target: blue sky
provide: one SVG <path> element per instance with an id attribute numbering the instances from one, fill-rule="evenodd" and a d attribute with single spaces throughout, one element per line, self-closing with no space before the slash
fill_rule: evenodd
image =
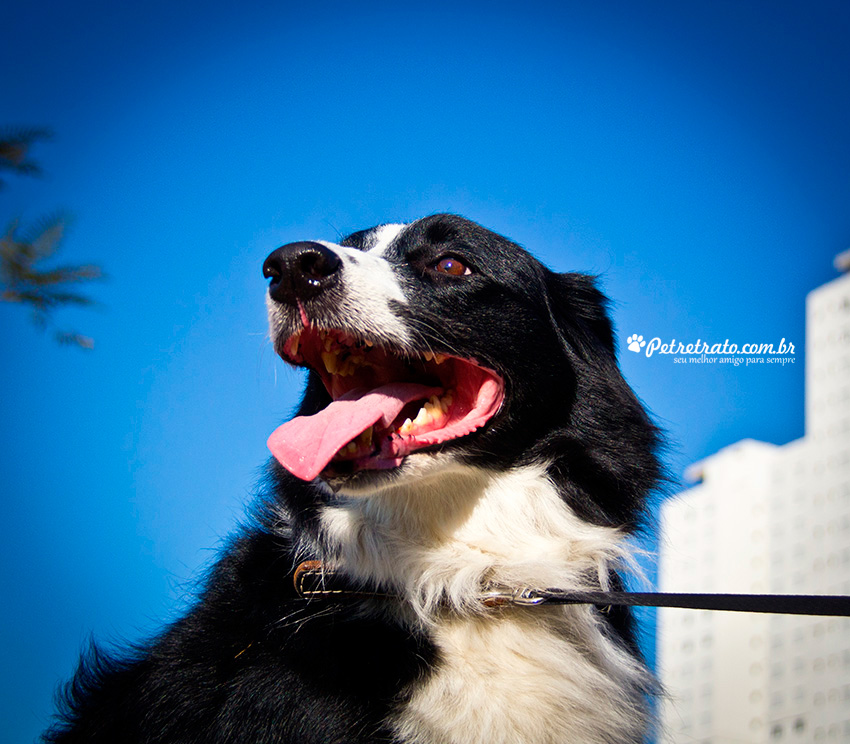
<path id="1" fill-rule="evenodd" d="M 0 194 L 0 220 L 32 220 L 63 207 L 76 216 L 63 259 L 101 264 L 111 278 L 91 289 L 101 308 L 60 314 L 58 321 L 96 338 L 92 354 L 59 347 L 32 327 L 21 307 L 0 305 L 3 520 L 0 524 L 5 661 L 0 670 L 0 742 L 30 741 L 47 723 L 55 684 L 69 674 L 85 639 L 139 639 L 173 616 L 253 497 L 267 436 L 295 405 L 302 379 L 275 358 L 266 336 L 261 265 L 269 251 L 288 240 L 337 237 L 379 222 L 409 220 L 438 210 L 459 212 L 519 241 L 555 269 L 596 272 L 614 303 L 625 374 L 669 435 L 671 472 L 745 436 L 782 444 L 803 434 L 804 297 L 809 290 L 836 276 L 831 258 L 850 243 L 850 6 L 843 2 L 764 2 L 436 3 L 418 9 L 400 4 L 168 3 L 156 1 L 131 6 L 102 2 L 19 3 L 5 10 L 0 36 L 0 124 L 50 126 L 57 136 L 35 150 L 47 176 L 12 180 Z M 667 338 L 796 343 L 796 364 L 754 368 L 683 365 L 624 351 L 630 333 Z"/>

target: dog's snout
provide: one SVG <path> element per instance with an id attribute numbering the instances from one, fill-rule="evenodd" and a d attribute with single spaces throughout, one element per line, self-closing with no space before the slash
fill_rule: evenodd
<path id="1" fill-rule="evenodd" d="M 271 298 L 278 302 L 294 303 L 298 300 L 306 300 L 315 297 L 336 281 L 342 263 L 340 257 L 331 249 L 317 242 L 305 241 L 287 244 L 277 249 L 268 256 L 263 265 L 263 275 L 271 280 L 269 291 Z"/>

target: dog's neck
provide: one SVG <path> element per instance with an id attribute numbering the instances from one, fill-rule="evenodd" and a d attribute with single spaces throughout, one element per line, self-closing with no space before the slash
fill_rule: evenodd
<path id="1" fill-rule="evenodd" d="M 644 711 L 634 703 L 650 685 L 643 667 L 616 642 L 591 607 L 499 608 L 488 612 L 477 598 L 487 584 L 599 588 L 625 554 L 622 535 L 615 529 L 589 525 L 571 511 L 542 467 L 526 467 L 498 474 L 469 469 L 445 472 L 444 476 L 366 496 L 347 499 L 325 509 L 322 518 L 327 553 L 321 557 L 340 571 L 373 586 L 380 585 L 408 598 L 398 605 L 398 618 L 424 627 L 440 653 L 440 666 L 388 720 L 401 741 L 416 744 L 507 742 L 546 744 L 561 742 L 639 741 L 645 722 Z"/>
<path id="2" fill-rule="evenodd" d="M 410 481 L 372 494 L 343 499 L 324 509 L 322 519 L 324 549 L 322 559 L 366 585 L 389 587 L 407 597 L 421 619 L 427 619 L 447 606 L 460 613 L 481 612 L 477 598 L 484 586 L 553 586 L 578 589 L 604 588 L 609 573 L 625 557 L 621 534 L 615 529 L 591 525 L 578 518 L 565 503 L 541 466 L 529 466 L 498 474 L 467 467 L 450 468 L 441 475 Z"/>

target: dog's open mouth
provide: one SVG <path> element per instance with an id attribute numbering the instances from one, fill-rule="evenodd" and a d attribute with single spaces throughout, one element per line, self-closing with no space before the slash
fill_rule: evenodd
<path id="1" fill-rule="evenodd" d="M 467 359 L 426 352 L 415 355 L 404 354 L 338 330 L 323 330 L 307 326 L 288 338 L 283 347 L 283 357 L 295 365 L 311 367 L 319 374 L 333 402 L 315 415 L 297 417 L 279 427 L 269 438 L 268 445 L 275 458 L 289 471 L 303 480 L 311 480 L 321 473 L 332 476 L 367 469 L 387 469 L 399 466 L 405 456 L 417 450 L 466 436 L 481 427 L 498 412 L 504 398 L 504 382 L 496 373 Z"/>

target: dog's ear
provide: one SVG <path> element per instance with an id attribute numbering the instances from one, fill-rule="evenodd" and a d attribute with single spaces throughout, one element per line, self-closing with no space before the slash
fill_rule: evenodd
<path id="1" fill-rule="evenodd" d="M 608 314 L 609 300 L 596 286 L 596 277 L 578 273 L 555 273 L 548 270 L 545 277 L 550 315 L 564 342 L 579 353 L 589 345 L 597 347 L 601 345 L 605 351 L 609 352 L 612 358 L 616 358 L 616 343 L 612 324 Z"/>
<path id="2" fill-rule="evenodd" d="M 612 324 L 607 312 L 608 301 L 596 286 L 595 277 L 579 274 L 556 274 L 548 271 L 545 278 L 550 315 L 574 375 L 575 389 L 568 425 L 547 443 L 545 454 L 551 462 L 550 471 L 555 481 L 565 485 L 565 497 L 579 515 L 590 522 L 632 529 L 638 525 L 647 493 L 657 485 L 661 476 L 661 467 L 656 455 L 660 440 L 660 433 L 623 377 L 616 359 L 616 343 Z"/>

